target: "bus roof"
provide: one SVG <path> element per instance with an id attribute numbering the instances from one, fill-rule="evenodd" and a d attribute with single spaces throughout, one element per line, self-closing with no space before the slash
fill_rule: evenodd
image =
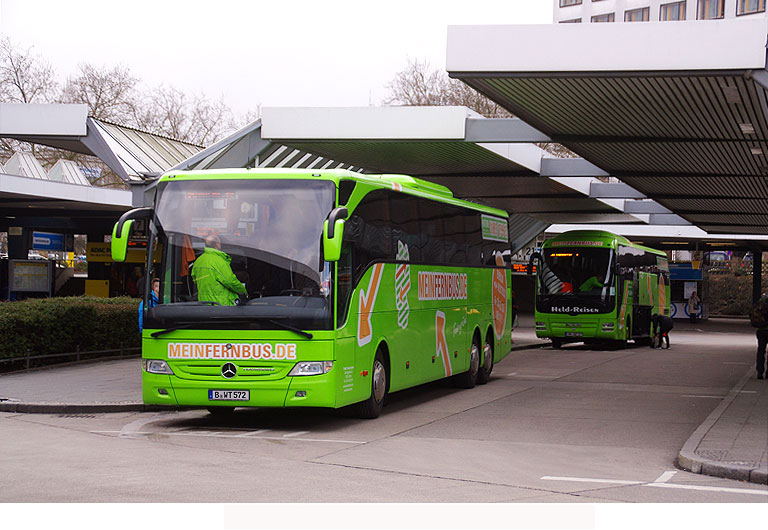
<path id="1" fill-rule="evenodd" d="M 159 182 L 165 182 L 179 180 L 252 179 L 256 178 L 325 180 L 333 181 L 337 186 L 340 180 L 352 180 L 366 183 L 383 188 L 391 189 L 439 201 L 462 206 L 508 219 L 508 213 L 505 211 L 454 197 L 450 189 L 441 185 L 407 175 L 393 174 L 364 174 L 342 169 L 326 169 L 260 168 L 250 169 L 234 168 L 232 169 L 198 170 L 188 171 L 173 171 L 162 176 Z"/>
<path id="2" fill-rule="evenodd" d="M 666 256 L 665 252 L 633 243 L 623 236 L 606 231 L 598 230 L 574 230 L 565 232 L 545 241 L 544 247 L 556 246 L 564 244 L 569 244 L 575 246 L 594 246 L 593 243 L 600 242 L 606 248 L 615 248 L 619 245 L 622 245 L 643 250 L 661 256 Z"/>

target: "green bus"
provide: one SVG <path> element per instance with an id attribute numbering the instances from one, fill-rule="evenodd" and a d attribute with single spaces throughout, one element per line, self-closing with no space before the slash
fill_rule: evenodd
<path id="1" fill-rule="evenodd" d="M 502 253 L 509 248 L 506 212 L 457 199 L 445 187 L 405 175 L 371 175 L 342 170 L 231 169 L 166 173 L 155 185 L 154 208 L 138 208 L 125 213 L 114 226 L 112 241 L 113 260 L 123 260 L 134 221 L 148 222 L 147 267 L 142 339 L 144 403 L 206 407 L 213 413 L 229 413 L 236 407 L 348 407 L 362 418 L 378 417 L 386 394 L 447 377 L 460 387 L 469 388 L 487 382 L 494 365 L 510 351 L 509 270 L 503 267 Z M 211 300 L 209 285 L 202 289 L 202 257 L 217 240 L 229 267 L 211 274 L 233 291 L 231 298 Z M 160 279 L 157 301 L 152 300 L 150 278 Z"/>
<path id="2" fill-rule="evenodd" d="M 529 263 L 529 275 L 536 268 L 535 312 L 535 326 L 537 337 L 550 339 L 554 348 L 559 349 L 564 343 L 575 342 L 595 343 L 602 342 L 625 345 L 628 340 L 647 344 L 651 342 L 652 329 L 651 316 L 655 314 L 670 315 L 670 280 L 667 256 L 664 252 L 634 244 L 622 236 L 604 231 L 577 230 L 566 232 L 544 242 L 539 252 L 533 254 Z"/>

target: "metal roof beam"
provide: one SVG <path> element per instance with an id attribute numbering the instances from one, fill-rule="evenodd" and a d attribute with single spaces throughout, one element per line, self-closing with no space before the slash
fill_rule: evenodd
<path id="1" fill-rule="evenodd" d="M 669 214 L 673 212 L 655 201 L 640 200 L 626 200 L 624 207 L 624 212 L 632 214 Z"/>
<path id="2" fill-rule="evenodd" d="M 643 199 L 647 197 L 637 190 L 624 183 L 614 183 L 592 182 L 590 186 L 589 198 L 612 198 L 635 199 Z"/>
<path id="3" fill-rule="evenodd" d="M 582 158 L 542 158 L 541 165 L 540 175 L 544 177 L 581 177 L 590 176 L 595 177 L 600 176 L 607 177 L 609 174 L 593 164 Z"/>
<path id="4" fill-rule="evenodd" d="M 669 213 L 671 214 L 650 214 L 648 224 L 654 225 L 658 225 L 681 226 L 691 225 L 693 224 L 678 215 Z"/>
<path id="5" fill-rule="evenodd" d="M 261 120 L 258 120 L 246 126 L 193 156 L 185 160 L 181 163 L 169 169 L 169 171 L 176 170 L 184 170 L 194 166 L 201 161 L 222 149 L 228 148 L 239 140 L 248 135 L 255 134 L 259 141 L 261 138 Z M 259 142 L 249 142 L 250 145 L 260 149 L 259 153 L 255 153 L 253 157 L 264 151 L 271 142 L 265 141 L 267 145 L 263 145 Z M 221 156 L 225 154 L 227 150 L 224 150 Z"/>
<path id="6" fill-rule="evenodd" d="M 751 70 L 747 72 L 747 77 L 753 80 L 764 89 L 768 91 L 768 71 L 764 69 L 758 70 Z"/>
<path id="7" fill-rule="evenodd" d="M 551 138 L 518 118 L 466 118 L 465 140 L 471 142 L 494 143 L 515 143 L 552 142 Z"/>

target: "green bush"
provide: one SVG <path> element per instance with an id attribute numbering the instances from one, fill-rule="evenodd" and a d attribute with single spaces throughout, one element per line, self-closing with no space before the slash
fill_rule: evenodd
<path id="1" fill-rule="evenodd" d="M 29 352 L 33 355 L 90 351 L 136 347 L 140 346 L 137 317 L 139 300 L 129 298 L 61 297 L 63 298 L 30 299 L 25 301 L 0 303 L 0 349 L 0 359 L 23 357 Z M 0 367 L 2 371 L 9 364 L 4 362 Z M 59 357 L 57 363 L 68 359 Z"/>
<path id="2" fill-rule="evenodd" d="M 747 315 L 752 304 L 752 275 L 720 274 L 722 275 L 710 275 L 709 280 L 707 301 L 710 307 L 710 314 L 715 315 Z"/>

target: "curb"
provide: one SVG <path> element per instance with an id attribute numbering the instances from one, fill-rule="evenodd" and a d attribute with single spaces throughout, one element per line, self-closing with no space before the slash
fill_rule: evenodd
<path id="1" fill-rule="evenodd" d="M 186 410 L 190 407 L 181 407 L 149 405 L 139 402 L 105 403 L 72 404 L 62 403 L 34 403 L 12 402 L 0 402 L 0 412 L 17 413 L 60 414 L 91 413 L 141 412 L 147 412 L 169 410 Z"/>
<path id="2" fill-rule="evenodd" d="M 680 468 L 694 473 L 762 484 L 768 484 L 768 473 L 763 469 L 737 465 L 733 464 L 729 465 L 699 456 L 695 452 L 704 437 L 727 409 L 739 394 L 741 390 L 752 377 L 753 367 L 742 378 L 730 391 L 728 395 L 694 432 L 684 445 L 678 455 L 677 461 Z"/>
<path id="3" fill-rule="evenodd" d="M 513 344 L 510 348 L 510 352 L 523 350 L 530 349 L 537 349 L 552 345 L 550 341 L 545 341 L 544 342 L 542 338 L 542 342 L 538 343 L 522 344 L 517 345 Z"/>

